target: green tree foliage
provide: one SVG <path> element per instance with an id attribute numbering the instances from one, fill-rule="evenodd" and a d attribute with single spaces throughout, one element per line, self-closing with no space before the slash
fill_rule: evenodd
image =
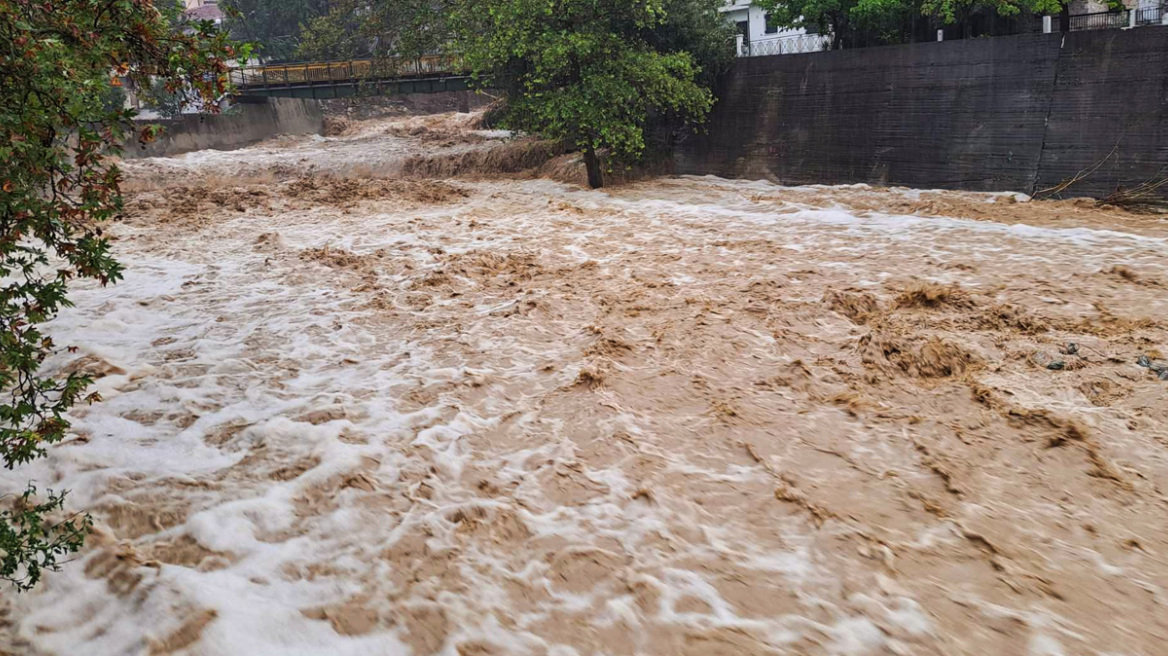
<path id="1" fill-rule="evenodd" d="M 979 9 L 994 10 L 999 16 L 1014 16 L 1024 12 L 1034 14 L 1052 13 L 1057 15 L 1064 4 L 1069 4 L 1069 0 L 1065 3 L 1061 0 L 923 0 L 921 6 L 922 13 L 936 17 L 946 24 L 952 24 Z"/>
<path id="2" fill-rule="evenodd" d="M 803 28 L 832 36 L 833 47 L 838 48 L 858 45 L 849 41 L 860 41 L 862 46 L 880 43 L 900 43 L 912 40 L 911 26 L 915 18 L 930 17 L 936 26 L 965 22 L 976 12 L 993 12 L 1000 16 L 1007 17 L 1029 14 L 1057 13 L 1065 4 L 1065 0 L 759 0 L 755 3 L 767 10 L 776 23 L 785 28 Z"/>
<path id="3" fill-rule="evenodd" d="M 297 50 L 297 58 L 312 61 L 322 61 L 345 60 L 370 57 L 374 50 L 374 45 L 366 35 L 372 29 L 365 23 L 369 17 L 364 8 L 369 4 L 363 0 L 339 0 L 326 14 L 307 21 L 301 28 Z"/>
<path id="4" fill-rule="evenodd" d="M 295 58 L 300 42 L 301 29 L 314 19 L 328 14 L 331 3 L 327 0 L 220 0 L 219 4 L 225 15 L 224 25 L 234 39 L 255 44 L 259 55 L 266 60 L 277 61 L 287 61 Z M 341 0 L 339 4 L 350 4 L 354 11 L 358 10 L 358 4 Z"/>
<path id="5" fill-rule="evenodd" d="M 45 375 L 40 366 L 58 347 L 40 327 L 69 303 L 66 294 L 69 281 L 85 277 L 106 284 L 120 279 L 122 268 L 113 258 L 100 224 L 121 211 L 120 172 L 111 159 L 128 139 L 153 139 L 157 131 L 148 127 L 135 135 L 132 111 L 110 102 L 111 88 L 129 79 L 141 89 L 155 76 L 173 85 L 196 90 L 211 104 L 225 92 L 227 63 L 232 49 L 208 22 L 179 31 L 147 0 L 3 0 L 0 4 L 0 192 L 0 461 L 9 469 L 43 455 L 46 447 L 61 440 L 70 426 L 64 414 L 77 402 L 98 400 L 96 394 L 85 394 L 90 378 L 74 373 L 61 376 Z M 40 501 L 31 486 L 21 497 L 3 499 L 6 509 L 0 512 L 0 577 L 25 590 L 37 582 L 43 569 L 55 569 L 59 558 L 78 549 L 89 522 L 86 517 L 59 518 L 64 496 L 50 492 Z"/>
<path id="6" fill-rule="evenodd" d="M 784 28 L 802 28 L 812 32 L 835 35 L 845 34 L 851 26 L 852 17 L 859 4 L 866 0 L 758 0 L 757 5 L 767 11 L 772 21 Z M 913 0 L 868 0 L 874 2 L 884 2 L 890 5 Z M 837 48 L 843 43 L 837 38 L 832 41 Z"/>
<path id="7" fill-rule="evenodd" d="M 712 87 L 717 77 L 728 69 L 734 60 L 733 42 L 735 31 L 733 25 L 717 10 L 723 4 L 710 0 L 669 0 L 664 3 L 665 14 L 658 25 L 646 35 L 648 43 L 657 50 L 663 52 L 688 52 L 699 69 L 697 81 L 705 87 Z"/>
<path id="8" fill-rule="evenodd" d="M 853 47 L 858 39 L 864 45 L 900 43 L 910 41 L 912 36 L 907 30 L 915 18 L 923 15 L 922 0 L 759 0 L 757 4 L 767 10 L 772 20 L 782 28 L 802 28 L 808 31 L 831 36 L 833 48 Z"/>
<path id="9" fill-rule="evenodd" d="M 48 522 L 47 517 L 62 512 L 65 494 L 48 493 L 46 502 L 36 501 L 36 488 L 31 484 L 16 500 L 13 510 L 0 511 L 0 579 L 10 582 L 19 590 L 29 590 L 40 580 L 43 570 L 53 571 L 58 569 L 60 560 L 80 549 L 91 526 L 91 519 L 86 516 L 74 516 L 55 523 Z"/>
<path id="10" fill-rule="evenodd" d="M 688 48 L 692 44 L 716 50 L 717 31 L 708 36 L 695 24 L 692 32 L 684 25 L 681 10 L 687 6 L 698 16 L 708 17 L 717 6 L 710 0 L 708 9 L 694 9 L 692 0 L 466 0 L 458 6 L 457 19 L 460 52 L 482 85 L 501 87 L 506 99 L 500 123 L 512 128 L 571 143 L 583 152 L 591 187 L 603 184 L 598 151 L 605 150 L 613 161 L 634 161 L 643 154 L 649 122 L 676 121 L 686 125 L 703 122 L 714 101 L 710 90 L 698 82 L 702 68 Z M 677 8 L 677 22 L 670 22 L 673 8 Z"/>
<path id="11" fill-rule="evenodd" d="M 184 91 L 172 90 L 172 85 L 161 79 L 154 79 L 149 87 L 139 92 L 139 98 L 146 107 L 155 111 L 163 118 L 173 118 L 182 114 L 186 100 Z"/>
<path id="12" fill-rule="evenodd" d="M 107 112 L 117 112 L 123 110 L 126 105 L 128 96 L 122 86 L 111 84 L 107 84 L 102 97 L 102 103 L 103 109 Z"/>
<path id="13" fill-rule="evenodd" d="M 383 58 L 393 56 L 410 58 L 441 51 L 447 47 L 449 39 L 448 18 L 452 9 L 453 0 L 338 0 L 327 14 L 309 21 L 302 29 L 298 54 L 304 59 L 331 60 L 365 57 Z"/>

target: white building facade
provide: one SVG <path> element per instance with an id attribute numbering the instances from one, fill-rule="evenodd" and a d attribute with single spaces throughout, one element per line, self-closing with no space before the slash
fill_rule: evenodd
<path id="1" fill-rule="evenodd" d="M 751 0 L 727 0 L 727 4 L 718 10 L 735 25 L 738 33 L 737 40 L 738 56 L 755 56 L 809 52 L 827 49 L 831 41 L 822 35 L 808 33 L 803 29 L 783 29 L 768 19 L 767 13 L 762 8 L 752 5 Z"/>

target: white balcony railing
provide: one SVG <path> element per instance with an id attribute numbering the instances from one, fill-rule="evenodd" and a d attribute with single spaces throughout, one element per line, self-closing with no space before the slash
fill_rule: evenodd
<path id="1" fill-rule="evenodd" d="M 739 56 L 744 57 L 750 57 L 818 52 L 829 49 L 831 45 L 831 40 L 829 36 L 817 34 L 802 34 L 740 43 Z"/>

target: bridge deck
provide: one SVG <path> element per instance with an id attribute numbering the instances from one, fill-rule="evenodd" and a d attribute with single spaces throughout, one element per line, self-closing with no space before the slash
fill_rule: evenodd
<path id="1" fill-rule="evenodd" d="M 385 95 L 465 90 L 469 87 L 469 76 L 464 70 L 461 59 L 454 55 L 430 55 L 417 58 L 366 59 L 330 62 L 307 62 L 244 67 L 231 70 L 228 77 L 240 95 L 321 98 L 342 97 L 364 92 Z"/>

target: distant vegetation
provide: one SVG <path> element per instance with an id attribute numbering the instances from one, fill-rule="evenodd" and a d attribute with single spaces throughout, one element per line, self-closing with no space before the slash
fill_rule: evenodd
<path id="1" fill-rule="evenodd" d="M 297 53 L 300 58 L 317 60 L 391 56 L 412 57 L 441 52 L 449 49 L 451 44 L 450 17 L 454 9 L 454 0 L 337 0 L 326 14 L 314 18 L 303 25 Z"/>
<path id="2" fill-rule="evenodd" d="M 470 11 L 500 9 L 513 16 L 533 8 L 509 3 L 485 3 L 478 0 L 220 0 L 227 17 L 226 26 L 234 39 L 255 43 L 264 61 L 327 60 L 392 56 L 414 57 L 449 50 L 455 42 L 453 16 Z M 963 36 L 1030 31 L 1038 15 L 1064 13 L 1069 3 L 1062 0 L 755 0 L 756 5 L 768 10 L 771 25 L 780 28 L 803 28 L 811 32 L 830 36 L 834 48 L 900 43 L 935 39 L 936 28 L 956 29 Z M 723 0 L 692 0 L 663 3 L 664 20 L 676 22 L 677 16 L 693 16 L 723 4 Z M 539 6 L 562 19 L 558 25 L 568 26 L 573 3 L 555 0 Z M 636 2 L 611 4 L 636 11 Z M 1121 7 L 1119 0 L 1110 0 L 1110 6 Z"/>
<path id="3" fill-rule="evenodd" d="M 834 48 L 880 45 L 935 40 L 935 29 L 942 27 L 954 27 L 964 36 L 1031 31 L 1033 21 L 1043 14 L 1058 14 L 1066 8 L 1068 3 L 1061 0 L 755 0 L 755 4 L 767 10 L 774 25 L 784 28 L 803 28 L 810 32 L 829 35 Z"/>
<path id="4" fill-rule="evenodd" d="M 317 17 L 326 15 L 334 3 L 327 0 L 220 0 L 219 5 L 226 15 L 225 26 L 232 38 L 242 42 L 254 43 L 257 47 L 257 54 L 266 61 L 287 61 L 297 58 L 302 29 Z"/>

